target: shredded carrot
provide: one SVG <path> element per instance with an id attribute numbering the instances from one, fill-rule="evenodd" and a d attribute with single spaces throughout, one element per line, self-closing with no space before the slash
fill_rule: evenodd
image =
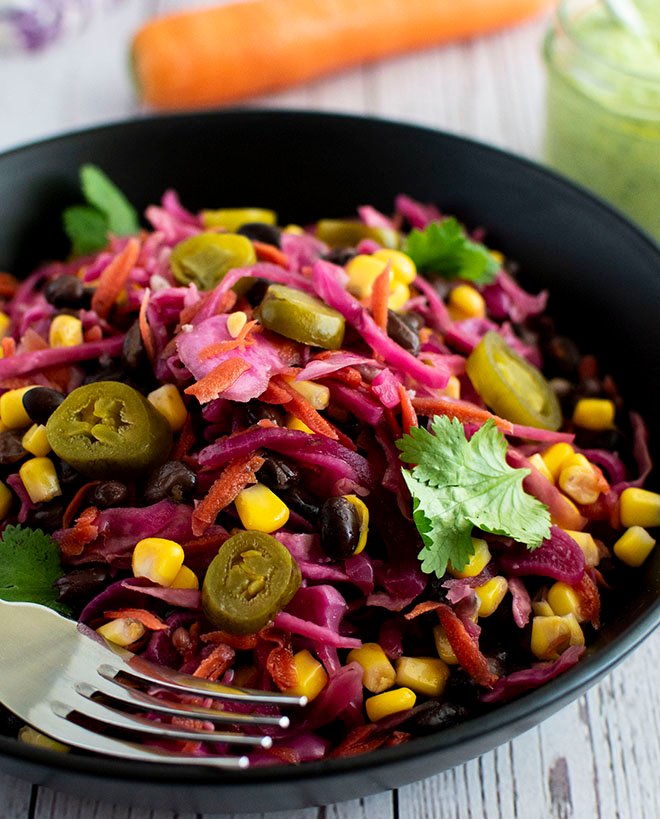
<path id="1" fill-rule="evenodd" d="M 287 645 L 273 648 L 270 652 L 266 661 L 266 668 L 276 686 L 282 691 L 286 690 L 294 686 L 298 683 L 298 676 L 293 653 L 290 647 Z"/>
<path id="2" fill-rule="evenodd" d="M 148 357 L 150 362 L 155 362 L 157 354 L 155 342 L 151 328 L 148 323 L 147 312 L 148 304 L 150 296 L 150 291 L 148 287 L 144 293 L 140 306 L 138 316 L 138 322 L 141 338 Z"/>
<path id="3" fill-rule="evenodd" d="M 207 551 L 217 553 L 218 550 L 228 538 L 230 535 L 224 532 L 220 534 L 214 534 L 195 538 L 185 542 L 182 545 L 187 560 L 194 557 L 198 553 Z"/>
<path id="4" fill-rule="evenodd" d="M 140 241 L 133 236 L 125 246 L 111 261 L 101 274 L 96 288 L 92 297 L 91 306 L 98 316 L 105 318 L 110 312 L 138 259 L 140 251 Z"/>
<path id="5" fill-rule="evenodd" d="M 107 619 L 112 620 L 123 618 L 128 618 L 136 620 L 149 629 L 153 631 L 167 630 L 169 626 L 156 616 L 148 611 L 143 609 L 127 608 L 117 610 L 105 611 L 103 616 Z"/>
<path id="6" fill-rule="evenodd" d="M 16 351 L 16 343 L 14 337 L 9 336 L 2 338 L 2 352 L 4 358 L 10 357 L 14 355 Z"/>
<path id="7" fill-rule="evenodd" d="M 595 629 L 598 629 L 600 624 L 600 609 L 601 605 L 600 596 L 597 585 L 589 574 L 585 571 L 582 578 L 578 584 L 572 587 L 578 596 L 578 603 L 580 618 L 590 622 Z"/>
<path id="8" fill-rule="evenodd" d="M 202 405 L 219 397 L 226 390 L 233 385 L 242 374 L 251 368 L 250 364 L 242 358 L 235 356 L 220 363 L 209 373 L 194 384 L 184 390 L 185 394 L 195 396 Z"/>
<path id="9" fill-rule="evenodd" d="M 96 539 L 98 532 L 98 527 L 93 523 L 98 515 L 98 509 L 95 507 L 88 507 L 78 518 L 73 528 L 66 530 L 57 538 L 61 553 L 64 557 L 68 557 L 80 555 L 86 545 Z"/>
<path id="10" fill-rule="evenodd" d="M 84 342 L 92 342 L 101 340 L 103 336 L 103 332 L 100 326 L 94 325 L 84 332 Z"/>
<path id="11" fill-rule="evenodd" d="M 290 393 L 283 388 L 271 378 L 269 385 L 265 391 L 259 396 L 259 400 L 265 403 L 272 404 L 287 404 L 291 402 L 292 398 Z"/>
<path id="12" fill-rule="evenodd" d="M 398 390 L 401 402 L 401 413 L 402 429 L 405 434 L 409 434 L 412 427 L 418 427 L 418 419 L 410 397 L 406 389 L 403 384 L 399 384 Z"/>
<path id="13" fill-rule="evenodd" d="M 203 643 L 225 644 L 237 650 L 251 650 L 257 647 L 258 641 L 258 634 L 238 635 L 219 630 L 204 634 L 200 637 Z"/>
<path id="14" fill-rule="evenodd" d="M 74 496 L 68 505 L 62 517 L 62 529 L 66 529 L 69 528 L 72 521 L 87 493 L 91 489 L 99 485 L 101 481 L 97 480 L 86 483 L 78 489 Z"/>
<path id="15" fill-rule="evenodd" d="M 189 453 L 196 440 L 196 438 L 193 427 L 192 416 L 188 413 L 180 432 L 179 437 L 175 445 L 172 456 L 172 460 L 180 460 Z"/>
<path id="16" fill-rule="evenodd" d="M 200 361 L 204 361 L 226 352 L 239 348 L 242 352 L 247 347 L 254 345 L 253 335 L 262 331 L 262 326 L 255 320 L 247 321 L 236 338 L 214 343 L 209 345 L 201 350 L 199 357 Z"/>
<path id="17" fill-rule="evenodd" d="M 225 644 L 221 644 L 216 646 L 210 654 L 204 659 L 200 663 L 197 668 L 193 673 L 193 676 L 210 680 L 216 680 L 224 674 L 231 665 L 235 657 L 235 651 L 229 646 Z"/>
<path id="18" fill-rule="evenodd" d="M 339 381 L 351 387 L 357 387 L 361 384 L 363 380 L 358 370 L 352 367 L 348 367 L 344 369 L 336 371 L 327 376 L 335 381 Z"/>
<path id="19" fill-rule="evenodd" d="M 197 537 L 201 536 L 214 522 L 219 512 L 229 505 L 245 487 L 257 482 L 255 473 L 263 463 L 263 458 L 254 455 L 233 461 L 225 468 L 220 476 L 212 485 L 208 493 L 195 508 L 192 515 L 192 533 Z"/>
<path id="20" fill-rule="evenodd" d="M 488 419 L 493 419 L 498 429 L 506 434 L 513 434 L 513 427 L 512 423 L 465 401 L 440 397 L 436 398 L 423 398 L 412 398 L 412 406 L 418 414 L 430 417 L 434 415 L 444 415 L 450 418 L 455 418 L 464 423 L 484 424 Z"/>
<path id="21" fill-rule="evenodd" d="M 383 271 L 378 275 L 373 284 L 371 294 L 371 310 L 374 321 L 381 330 L 386 333 L 387 328 L 388 308 L 388 304 L 390 288 L 390 272 L 391 266 L 389 261 Z"/>
<path id="22" fill-rule="evenodd" d="M 477 641 L 470 636 L 463 623 L 453 610 L 447 604 L 440 604 L 438 611 L 440 623 L 445 632 L 450 645 L 460 665 L 478 684 L 491 689 L 499 677 L 491 669 L 487 659 L 479 649 Z"/>
<path id="23" fill-rule="evenodd" d="M 385 406 L 384 411 L 384 417 L 388 428 L 394 440 L 400 439 L 402 433 L 401 428 L 392 409 Z"/>
<path id="24" fill-rule="evenodd" d="M 13 297 L 18 289 L 20 284 L 17 278 L 11 274 L 6 272 L 0 272 L 0 296 L 8 299 Z"/>
<path id="25" fill-rule="evenodd" d="M 406 620 L 411 620 L 430 611 L 436 611 L 441 607 L 442 603 L 431 601 L 426 601 L 415 606 L 413 610 L 404 615 Z"/>
<path id="26" fill-rule="evenodd" d="M 270 244 L 253 240 L 252 242 L 258 259 L 262 261 L 270 262 L 286 269 L 289 267 L 289 260 L 286 254 L 278 248 Z"/>
<path id="27" fill-rule="evenodd" d="M 292 387 L 280 376 L 276 376 L 272 381 L 277 381 L 277 386 L 285 390 L 291 399 L 287 406 L 293 415 L 308 426 L 312 431 L 330 438 L 333 440 L 339 440 L 339 433 L 328 421 L 319 414 L 305 398 Z"/>

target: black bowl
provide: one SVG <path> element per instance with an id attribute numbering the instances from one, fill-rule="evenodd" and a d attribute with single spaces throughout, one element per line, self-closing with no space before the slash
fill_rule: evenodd
<path id="1" fill-rule="evenodd" d="M 165 187 L 175 187 L 189 208 L 257 204 L 277 209 L 283 222 L 352 214 L 357 205 L 368 203 L 387 211 L 399 191 L 436 204 L 473 226 L 486 226 L 489 244 L 520 262 L 523 284 L 551 289 L 551 309 L 586 351 L 596 352 L 619 383 L 629 406 L 645 414 L 657 458 L 660 454 L 660 320 L 660 250 L 650 239 L 603 203 L 538 166 L 482 145 L 426 129 L 362 118 L 307 113 L 240 111 L 227 113 L 145 119 L 69 135 L 10 152 L 0 158 L 0 268 L 25 273 L 44 258 L 67 253 L 59 222 L 62 208 L 78 199 L 77 171 L 84 161 L 99 164 L 140 209 L 158 200 Z M 585 657 L 575 668 L 549 684 L 475 720 L 399 746 L 351 759 L 224 774 L 159 765 L 145 765 L 47 752 L 0 737 L 0 766 L 15 776 L 95 799 L 193 812 L 290 809 L 341 801 L 405 784 L 466 761 L 520 734 L 574 699 L 616 665 L 650 633 L 660 620 L 660 554 L 640 569 L 620 594 L 616 617 L 611 615 Z"/>

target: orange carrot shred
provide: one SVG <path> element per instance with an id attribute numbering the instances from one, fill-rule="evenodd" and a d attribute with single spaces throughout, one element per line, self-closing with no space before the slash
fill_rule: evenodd
<path id="1" fill-rule="evenodd" d="M 72 521 L 88 491 L 101 483 L 101 481 L 97 480 L 86 483 L 81 487 L 78 490 L 68 505 L 62 517 L 62 528 L 65 529 L 69 528 Z"/>
<path id="2" fill-rule="evenodd" d="M 262 326 L 255 320 L 251 320 L 245 324 L 236 338 L 214 343 L 209 345 L 201 350 L 199 357 L 200 361 L 204 361 L 231 350 L 238 348 L 242 351 L 247 347 L 253 345 L 255 340 L 251 336 L 262 331 Z"/>
<path id="3" fill-rule="evenodd" d="M 108 315 L 125 284 L 138 259 L 140 251 L 140 241 L 133 236 L 128 241 L 123 249 L 114 257 L 103 271 L 99 279 L 98 284 L 92 297 L 91 308 L 103 319 Z"/>
<path id="4" fill-rule="evenodd" d="M 371 295 L 371 310 L 374 321 L 382 331 L 386 333 L 387 329 L 388 305 L 390 286 L 390 264 L 389 261 L 385 268 L 378 276 L 373 283 Z"/>
<path id="5" fill-rule="evenodd" d="M 193 676 L 210 680 L 216 680 L 223 675 L 233 662 L 235 655 L 234 649 L 224 643 L 216 646 L 210 654 L 204 659 L 200 663 L 197 668 L 193 673 Z"/>
<path id="6" fill-rule="evenodd" d="M 16 350 L 16 343 L 14 337 L 8 336 L 2 339 L 2 347 L 3 357 L 7 358 L 14 355 Z"/>
<path id="7" fill-rule="evenodd" d="M 183 390 L 186 394 L 195 396 L 201 404 L 206 403 L 217 398 L 226 390 L 234 384 L 239 377 L 251 367 L 250 363 L 237 356 L 226 360 L 217 365 L 212 371 L 194 384 Z"/>
<path id="8" fill-rule="evenodd" d="M 257 257 L 260 261 L 264 261 L 273 263 L 287 269 L 289 265 L 289 260 L 286 254 L 276 247 L 266 243 L 252 240 L 252 243 L 254 247 Z"/>
<path id="9" fill-rule="evenodd" d="M 84 342 L 92 342 L 101 340 L 103 336 L 103 332 L 100 326 L 94 325 L 84 332 Z"/>
<path id="10" fill-rule="evenodd" d="M 153 631 L 167 630 L 170 627 L 155 615 L 144 609 L 125 608 L 119 610 L 105 611 L 103 616 L 107 619 L 112 620 L 123 618 L 128 618 L 139 621 L 145 627 Z"/>
<path id="11" fill-rule="evenodd" d="M 188 455 L 195 442 L 196 438 L 193 428 L 192 418 L 189 412 L 180 431 L 179 437 L 174 448 L 172 456 L 173 460 L 181 460 L 184 456 Z"/>
<path id="12" fill-rule="evenodd" d="M 440 397 L 436 398 L 423 398 L 412 398 L 412 405 L 417 413 L 425 416 L 440 415 L 445 415 L 450 418 L 455 418 L 464 423 L 471 423 L 484 424 L 489 418 L 493 420 L 500 431 L 506 434 L 513 434 L 513 428 L 512 423 L 465 401 Z"/>
<path id="13" fill-rule="evenodd" d="M 220 476 L 212 485 L 205 498 L 203 498 L 194 510 L 192 516 L 192 533 L 197 537 L 201 536 L 214 522 L 219 512 L 231 503 L 246 486 L 257 482 L 255 473 L 263 463 L 263 458 L 254 455 L 233 461 L 225 468 Z"/>
<path id="14" fill-rule="evenodd" d="M 418 419 L 410 397 L 406 389 L 403 384 L 399 384 L 398 389 L 401 402 L 401 416 L 403 432 L 408 435 L 412 427 L 418 427 Z"/>
<path id="15" fill-rule="evenodd" d="M 277 386 L 286 391 L 291 399 L 288 408 L 294 416 L 307 425 L 312 431 L 330 438 L 337 441 L 339 437 L 338 433 L 331 424 L 322 417 L 302 395 L 284 381 L 280 376 L 276 376 L 273 380 L 277 380 Z"/>
<path id="16" fill-rule="evenodd" d="M 144 293 L 140 306 L 138 316 L 138 324 L 142 341 L 146 350 L 149 361 L 153 363 L 156 359 L 157 354 L 155 342 L 151 328 L 149 325 L 147 315 L 147 309 L 150 296 L 150 291 L 148 287 Z"/>

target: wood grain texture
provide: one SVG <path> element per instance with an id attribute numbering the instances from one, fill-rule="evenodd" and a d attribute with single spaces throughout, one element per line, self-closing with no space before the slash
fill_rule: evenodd
<path id="1" fill-rule="evenodd" d="M 268 819 L 543 819 L 657 819 L 660 815 L 660 743 L 660 704 L 656 683 L 660 659 L 660 637 L 654 636 L 600 685 L 542 725 L 479 759 L 393 792 L 322 808 L 296 812 L 257 814 Z M 530 157 L 540 156 L 543 125 L 543 72 L 539 48 L 546 21 L 542 19 L 497 35 L 383 62 L 252 102 L 257 105 L 364 113 L 427 125 L 466 135 Z M 112 7 L 80 36 L 33 58 L 5 57 L 0 64 L 0 149 L 66 130 L 145 113 L 137 108 L 126 69 L 126 46 L 131 32 L 152 12 L 193 4 L 190 0 L 125 1 Z M 174 813 L 108 806 L 31 786 L 10 777 L 0 776 L 0 819 L 174 819 Z M 232 819 L 228 814 L 214 814 L 194 819 Z M 178 819 L 193 819 L 192 815 L 179 814 Z"/>

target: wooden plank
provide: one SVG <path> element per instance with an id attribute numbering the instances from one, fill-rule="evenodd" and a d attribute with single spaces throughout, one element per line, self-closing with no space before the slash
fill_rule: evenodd
<path id="1" fill-rule="evenodd" d="M 26 819 L 29 815 L 33 787 L 28 783 L 0 773 L 0 816 L 4 819 Z"/>

